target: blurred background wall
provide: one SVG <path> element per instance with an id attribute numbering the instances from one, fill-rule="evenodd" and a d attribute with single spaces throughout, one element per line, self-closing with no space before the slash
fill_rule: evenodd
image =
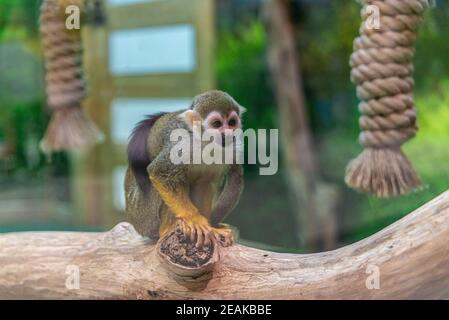
<path id="1" fill-rule="evenodd" d="M 84 61 L 90 93 L 84 106 L 105 134 L 106 140 L 86 154 L 62 153 L 45 156 L 37 148 L 49 119 L 45 98 L 43 58 L 38 33 L 39 0 L 0 0 L 0 232 L 24 230 L 104 230 L 124 219 L 122 179 L 126 163 L 125 147 L 130 130 L 143 115 L 162 110 L 174 110 L 187 107 L 194 95 L 211 88 L 226 90 L 248 110 L 243 121 L 246 128 L 262 129 L 279 128 L 281 138 L 280 171 L 272 176 L 259 176 L 258 165 L 245 165 L 245 189 L 239 205 L 227 221 L 238 228 L 242 240 L 257 246 L 270 246 L 276 250 L 300 252 L 331 249 L 367 236 L 398 219 L 448 188 L 449 178 L 449 72 L 447 33 L 449 29 L 449 3 L 436 0 L 436 7 L 429 11 L 419 37 L 415 62 L 416 97 L 420 130 L 417 137 L 405 145 L 405 150 L 426 184 L 424 190 L 402 198 L 382 200 L 354 192 L 345 186 L 343 180 L 346 162 L 359 153 L 357 100 L 354 86 L 350 83 L 348 60 L 360 22 L 360 4 L 346 0 L 293 0 L 289 1 L 235 0 L 158 0 L 92 0 L 90 20 L 83 22 Z M 287 128 L 298 128 L 301 137 L 307 137 L 305 145 L 293 146 Z M 293 60 L 277 59 L 276 53 L 289 43 L 293 44 Z M 294 79 L 293 94 L 295 102 L 287 105 L 282 98 L 289 80 Z"/>

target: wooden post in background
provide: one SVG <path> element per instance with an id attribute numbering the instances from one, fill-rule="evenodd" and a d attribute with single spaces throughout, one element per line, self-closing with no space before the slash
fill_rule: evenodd
<path id="1" fill-rule="evenodd" d="M 85 110 L 102 131 L 104 135 L 104 141 L 83 154 L 75 154 L 72 179 L 76 209 L 80 214 L 78 221 L 81 225 L 96 226 L 109 225 L 116 220 L 109 214 L 113 212 L 111 196 L 112 192 L 109 172 L 111 165 L 111 158 L 108 154 L 111 148 L 110 131 L 110 111 L 109 107 L 112 97 L 112 80 L 108 68 L 108 32 L 105 24 L 91 24 L 83 27 L 82 34 L 84 52 L 83 61 L 88 84 L 88 95 L 84 103 Z"/>

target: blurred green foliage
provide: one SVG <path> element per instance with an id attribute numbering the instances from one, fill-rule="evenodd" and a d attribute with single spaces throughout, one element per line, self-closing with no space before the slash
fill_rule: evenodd
<path id="1" fill-rule="evenodd" d="M 18 60 L 12 61 L 9 56 L 8 61 L 1 61 L 0 65 L 6 74 L 0 74 L 0 83 L 2 83 L 0 102 L 0 146 L 7 146 L 13 150 L 13 154 L 3 154 L 4 159 L 0 159 L 9 165 L 1 165 L 0 176 L 0 183 L 7 183 L 10 188 L 14 182 L 21 183 L 31 178 L 36 179 L 45 179 L 49 173 L 54 176 L 62 173 L 67 175 L 69 168 L 67 155 L 60 153 L 51 155 L 51 166 L 47 166 L 50 160 L 39 151 L 39 141 L 44 134 L 46 126 L 49 120 L 49 113 L 45 107 L 43 91 L 42 69 L 38 31 L 40 0 L 0 0 L 0 46 L 2 46 L 2 58 L 6 57 L 8 52 L 12 52 Z M 21 92 L 26 89 L 36 91 L 32 93 Z M 35 84 L 31 89 L 30 82 Z"/>
<path id="2" fill-rule="evenodd" d="M 438 1 L 437 8 L 429 10 L 419 35 L 415 60 L 416 103 L 418 110 L 418 122 L 420 129 L 416 138 L 404 145 L 404 149 L 425 183 L 425 188 L 408 196 L 385 200 L 354 192 L 344 185 L 345 165 L 363 149 L 357 144 L 358 128 L 358 116 L 355 88 L 349 79 L 350 70 L 348 62 L 352 49 L 352 42 L 357 35 L 360 22 L 360 5 L 354 1 L 332 0 L 328 6 L 314 5 L 301 7 L 300 19 L 297 24 L 299 59 L 315 143 L 322 174 L 326 180 L 338 185 L 341 192 L 341 203 L 338 210 L 340 241 L 344 243 L 358 240 L 375 232 L 400 218 L 449 188 L 449 141 L 449 61 L 447 57 L 449 50 L 449 42 L 445 41 L 449 26 L 449 2 Z M 276 107 L 271 88 L 266 59 L 266 36 L 263 25 L 256 19 L 251 23 L 237 26 L 220 34 L 218 41 L 218 72 L 219 86 L 233 95 L 249 109 L 246 122 L 248 127 L 263 128 L 277 127 Z M 293 239 L 282 236 L 279 242 L 267 234 L 265 242 L 292 247 Z M 270 212 L 258 209 L 257 214 L 260 219 L 269 221 Z M 295 221 L 286 214 L 285 218 L 291 225 Z M 281 188 L 286 187 L 281 183 L 270 183 Z M 243 199 L 245 209 L 250 210 L 249 204 Z M 243 217 L 239 225 L 246 226 Z M 283 207 L 288 207 L 288 201 L 284 201 Z M 258 235 L 251 235 L 252 240 Z"/>
<path id="3" fill-rule="evenodd" d="M 252 20 L 249 24 L 230 29 L 221 30 L 218 35 L 218 44 L 216 60 L 216 72 L 218 80 L 218 87 L 232 95 L 235 99 L 247 109 L 244 118 L 244 128 L 263 129 L 277 128 L 278 115 L 271 85 L 271 78 L 266 59 L 266 52 L 267 38 L 263 24 L 257 20 Z M 277 246 L 296 248 L 298 245 L 296 237 L 294 216 L 290 204 L 285 198 L 288 193 L 287 186 L 282 173 L 261 178 L 258 174 L 258 166 L 246 165 L 245 170 L 245 189 L 235 213 L 229 217 L 229 222 L 239 227 L 240 233 L 244 239 L 250 239 L 255 242 L 266 243 Z M 262 195 L 264 200 L 260 201 Z"/>
<path id="4" fill-rule="evenodd" d="M 39 15 L 40 0 L 0 0 L 0 40 L 9 39 L 23 39 L 36 36 L 38 31 L 37 27 L 37 23 Z"/>
<path id="5" fill-rule="evenodd" d="M 319 157 L 322 169 L 326 178 L 340 185 L 343 191 L 340 217 L 342 238 L 342 242 L 351 242 L 368 236 L 417 208 L 447 189 L 449 185 L 449 143 L 449 102 L 448 97 L 449 63 L 446 57 L 449 50 L 449 43 L 444 41 L 449 25 L 449 3 L 440 1 L 437 8 L 429 10 L 418 38 L 415 61 L 415 93 L 418 112 L 418 122 L 420 129 L 417 136 L 403 147 L 425 183 L 424 189 L 405 197 L 385 200 L 355 193 L 343 186 L 344 169 L 349 159 L 357 155 L 362 149 L 357 143 L 358 127 L 357 101 L 354 87 L 349 81 L 349 68 L 347 62 L 352 51 L 352 39 L 356 36 L 360 21 L 357 12 L 360 7 L 352 1 L 335 0 L 327 11 L 320 8 L 320 14 L 306 14 L 302 32 L 304 43 L 300 44 L 306 91 L 316 114 L 317 101 L 329 97 L 333 112 L 334 121 L 332 127 L 325 127 L 319 120 L 314 122 L 314 130 L 318 132 L 319 142 Z M 309 45 L 308 40 L 319 45 Z"/>
<path id="6" fill-rule="evenodd" d="M 270 76 L 266 60 L 266 43 L 267 41 L 264 27 L 260 21 L 253 21 L 250 25 L 241 27 L 234 30 L 224 30 L 219 36 L 216 61 L 216 71 L 218 78 L 218 87 L 229 93 L 238 100 L 240 104 L 247 108 L 247 112 L 244 118 L 245 126 L 252 128 L 273 128 L 277 119 L 273 116 L 277 114 L 273 94 L 270 85 Z"/>

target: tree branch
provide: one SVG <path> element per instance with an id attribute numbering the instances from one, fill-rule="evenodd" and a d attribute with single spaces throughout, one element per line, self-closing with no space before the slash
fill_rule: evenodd
<path id="1" fill-rule="evenodd" d="M 348 299 L 439 298 L 449 298 L 449 195 L 448 191 L 387 228 L 361 241 L 333 251 L 313 254 L 285 254 L 269 252 L 238 245 L 227 248 L 220 248 L 218 260 L 209 276 L 179 280 L 159 257 L 156 246 L 148 243 L 134 231 L 133 227 L 126 223 L 122 223 L 106 233 L 52 232 L 13 233 L 0 235 L 0 298 L 75 298 L 98 299 L 118 298 L 123 299 L 171 299 L 192 298 L 221 299 Z M 80 268 L 80 289 L 66 289 L 67 268 L 71 264 Z M 369 265 L 378 266 L 380 274 L 380 288 L 368 290 L 365 282 L 369 276 L 366 272 Z"/>

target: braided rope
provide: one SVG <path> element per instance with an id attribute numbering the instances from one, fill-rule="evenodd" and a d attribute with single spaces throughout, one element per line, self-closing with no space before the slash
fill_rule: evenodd
<path id="1" fill-rule="evenodd" d="M 46 66 L 46 82 L 47 102 L 54 113 L 41 144 L 41 149 L 46 152 L 77 149 L 89 146 L 101 139 L 101 134 L 93 123 L 86 117 L 81 108 L 81 103 L 86 95 L 86 84 L 83 78 L 82 51 L 80 30 L 68 30 L 65 23 L 65 7 L 73 4 L 81 8 L 84 0 L 44 0 L 41 7 L 40 24 L 40 30 Z"/>
<path id="2" fill-rule="evenodd" d="M 419 27 L 423 21 L 423 13 L 429 5 L 429 0 L 362 0 L 363 7 L 361 14 L 363 22 L 359 30 L 360 36 L 354 40 L 354 51 L 350 58 L 351 74 L 351 81 L 357 85 L 357 95 L 360 100 L 359 109 L 361 115 L 359 121 L 361 132 L 359 136 L 359 142 L 365 148 L 377 150 L 394 149 L 399 155 L 393 156 L 383 152 L 383 156 L 396 161 L 403 160 L 405 167 L 410 164 L 400 150 L 400 146 L 408 140 L 416 135 L 417 130 L 416 121 L 416 112 L 413 97 L 413 91 L 414 85 L 412 60 L 415 52 L 414 48 Z M 412 188 L 417 186 L 420 182 L 412 168 L 405 168 L 397 164 L 374 165 L 373 156 L 378 161 L 383 159 L 373 152 L 369 152 L 352 161 L 348 167 L 346 181 L 350 186 L 382 196 L 389 196 L 407 193 Z M 369 6 L 376 6 L 380 13 L 379 29 L 372 28 L 367 22 L 372 18 L 367 10 Z M 363 182 L 359 179 L 361 174 L 367 179 L 382 179 L 391 181 Z M 396 185 L 387 191 L 378 189 L 384 188 L 387 184 Z M 375 167 L 380 172 L 367 172 L 374 169 L 370 167 Z M 391 167 L 398 167 L 395 172 Z M 393 179 L 390 175 L 397 175 Z M 369 161 L 372 165 L 366 165 Z"/>
<path id="3" fill-rule="evenodd" d="M 80 105 L 81 101 L 86 95 L 86 88 L 84 80 L 82 79 L 83 71 L 82 72 L 81 45 L 80 34 L 79 30 L 67 30 L 65 24 L 65 20 L 61 14 L 64 11 L 60 7 L 57 0 L 45 0 L 42 5 L 41 9 L 40 24 L 40 29 L 46 62 L 47 97 L 49 106 L 54 109 Z"/>
<path id="4" fill-rule="evenodd" d="M 417 31 L 423 20 L 422 14 L 428 5 L 428 1 L 420 0 L 403 1 L 399 0 L 363 0 L 364 6 L 362 10 L 363 21 L 360 31 L 360 35 L 354 42 L 354 52 L 350 58 L 351 72 L 351 79 L 357 86 L 357 95 L 361 101 L 359 108 L 362 115 L 360 121 L 361 134 L 359 140 L 364 147 L 378 147 L 376 148 L 399 146 L 417 133 L 416 118 L 413 100 L 413 67 L 411 63 L 413 57 Z M 367 13 L 367 5 L 376 5 L 380 12 L 380 24 L 378 29 L 371 28 L 366 21 L 370 17 Z M 409 96 L 406 104 L 403 96 Z"/>

